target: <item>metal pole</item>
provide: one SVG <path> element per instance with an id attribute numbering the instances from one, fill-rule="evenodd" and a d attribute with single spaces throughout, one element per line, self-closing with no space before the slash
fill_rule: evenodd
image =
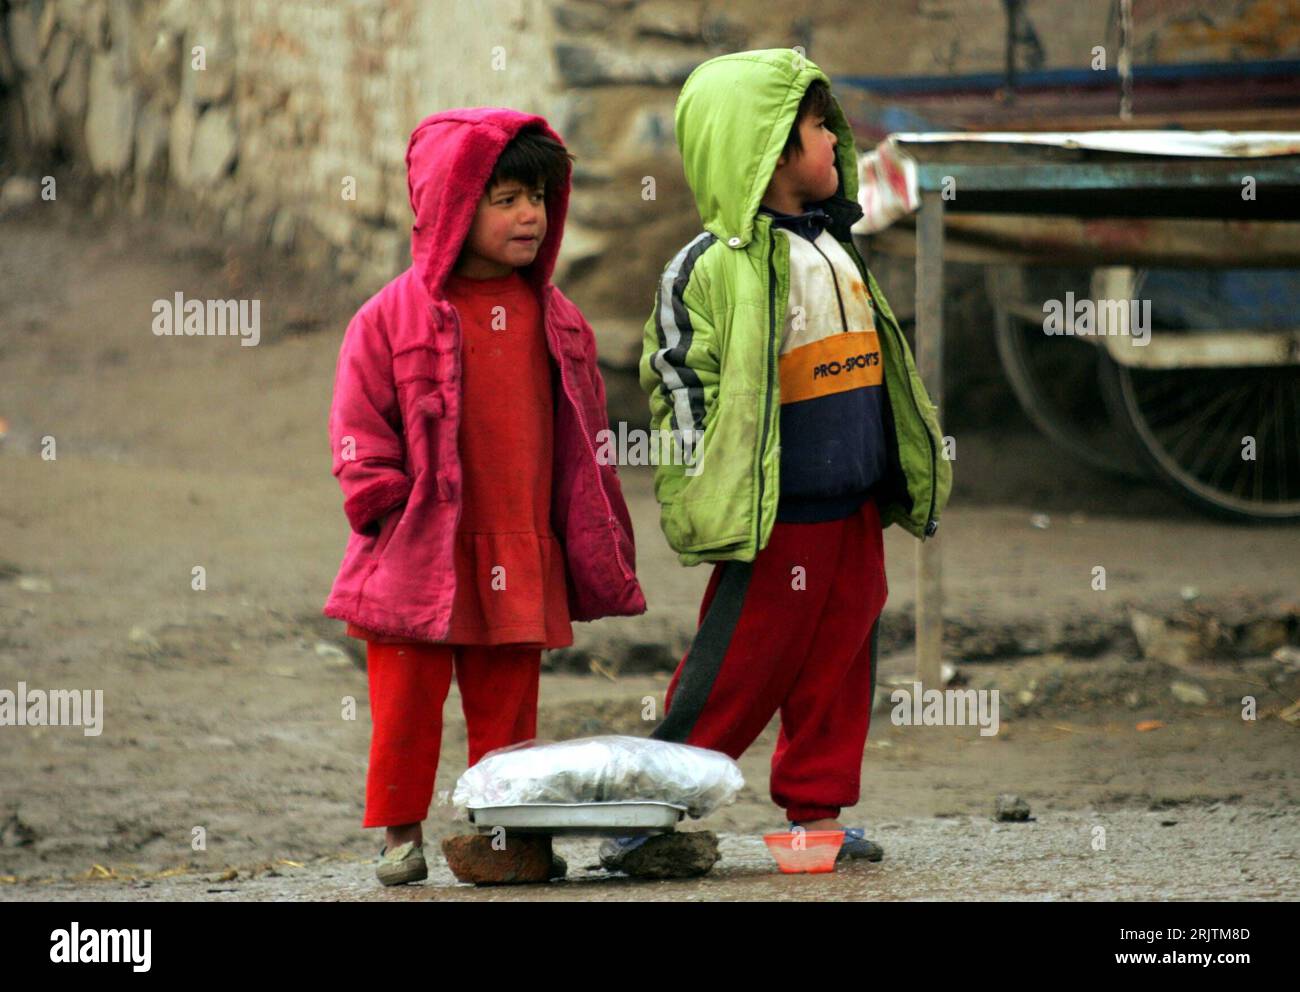
<path id="1" fill-rule="evenodd" d="M 942 416 L 943 404 L 942 364 L 943 349 L 944 203 L 941 193 L 923 192 L 917 223 L 916 278 L 916 363 L 923 384 Z M 942 557 L 937 535 L 917 543 L 916 552 L 916 678 L 924 688 L 941 688 L 942 624 Z"/>
<path id="2" fill-rule="evenodd" d="M 1132 104 L 1133 79 L 1132 72 L 1132 52 L 1133 38 L 1132 7 L 1131 0 L 1119 0 L 1120 16 L 1120 44 L 1117 62 L 1117 70 L 1120 82 L 1121 95 L 1119 116 L 1123 120 L 1129 120 L 1133 117 Z"/>

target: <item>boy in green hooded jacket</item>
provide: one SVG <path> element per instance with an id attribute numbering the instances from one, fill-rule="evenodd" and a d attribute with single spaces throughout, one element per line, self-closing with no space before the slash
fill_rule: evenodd
<path id="1" fill-rule="evenodd" d="M 772 761 L 771 795 L 795 828 L 845 831 L 840 857 L 880 858 L 880 847 L 838 821 L 840 810 L 858 803 L 861 766 L 874 695 L 878 621 L 887 597 L 882 528 L 895 523 L 922 540 L 934 534 L 952 483 L 938 422 L 893 314 L 852 242 L 850 227 L 859 217 L 856 156 L 851 131 L 822 71 L 795 50 L 778 49 L 722 55 L 698 66 L 684 84 L 676 106 L 676 132 L 685 171 L 705 228 L 665 268 L 645 334 L 639 379 L 650 397 L 653 432 L 670 439 L 677 457 L 659 458 L 655 479 L 663 531 L 684 565 L 716 561 L 702 604 L 697 635 L 668 687 L 665 718 L 651 736 L 715 749 L 739 758 L 779 710 L 781 729 Z M 610 866 L 639 841 L 623 838 L 605 851 Z"/>

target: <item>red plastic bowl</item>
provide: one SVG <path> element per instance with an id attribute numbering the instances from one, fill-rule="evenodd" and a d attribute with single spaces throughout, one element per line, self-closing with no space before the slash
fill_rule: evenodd
<path id="1" fill-rule="evenodd" d="M 844 831 L 832 830 L 826 831 L 809 830 L 766 834 L 763 838 L 782 873 L 825 873 L 834 871 L 837 857 L 845 836 Z"/>

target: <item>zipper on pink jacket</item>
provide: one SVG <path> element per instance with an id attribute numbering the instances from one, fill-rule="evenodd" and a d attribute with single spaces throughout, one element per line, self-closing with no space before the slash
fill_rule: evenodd
<path id="1" fill-rule="evenodd" d="M 597 482 L 607 513 L 607 522 L 618 525 L 600 475 L 600 466 L 589 434 L 586 429 L 585 420 L 580 406 L 574 398 L 569 388 L 568 381 L 564 371 L 563 348 L 561 344 L 557 360 L 562 388 L 577 414 L 584 441 L 596 471 Z M 549 319 L 552 309 L 551 297 L 554 287 L 547 286 L 543 314 L 544 326 L 552 326 Z M 622 555 L 616 538 L 614 544 L 615 557 L 625 575 L 631 574 Z M 560 344 L 557 334 L 556 344 Z"/>

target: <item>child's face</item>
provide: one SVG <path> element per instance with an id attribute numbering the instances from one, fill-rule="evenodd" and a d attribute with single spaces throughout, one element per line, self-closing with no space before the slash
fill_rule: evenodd
<path id="1" fill-rule="evenodd" d="M 799 131 L 803 151 L 796 149 L 778 159 L 777 169 L 784 172 L 789 189 L 805 203 L 822 201 L 835 194 L 839 183 L 835 152 L 837 138 L 822 116 L 809 114 L 799 121 Z"/>
<path id="2" fill-rule="evenodd" d="M 469 278 L 492 278 L 508 275 L 513 269 L 529 265 L 536 256 L 548 228 L 543 185 L 530 186 L 515 180 L 508 180 L 491 187 L 481 198 L 456 269 L 457 273 Z"/>

